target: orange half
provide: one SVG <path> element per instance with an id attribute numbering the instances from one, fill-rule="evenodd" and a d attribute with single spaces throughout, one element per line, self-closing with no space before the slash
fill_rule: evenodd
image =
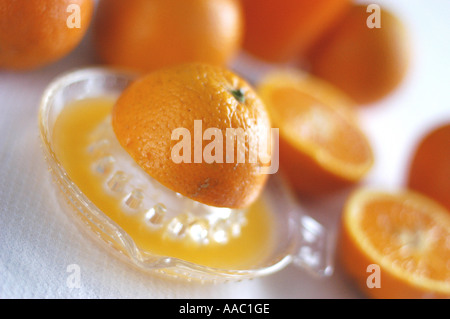
<path id="1" fill-rule="evenodd" d="M 353 102 L 342 93 L 327 83 L 318 79 L 305 74 L 284 71 L 268 75 L 258 86 L 258 93 L 266 105 L 274 128 L 279 128 L 280 138 L 280 147 L 279 156 L 280 168 L 285 174 L 290 183 L 298 193 L 308 195 L 317 195 L 330 192 L 358 181 L 364 177 L 371 167 L 373 162 L 373 156 L 370 144 L 365 135 L 359 127 L 356 114 L 353 108 Z"/>
<path id="2" fill-rule="evenodd" d="M 340 259 L 344 267 L 359 286 L 367 295 L 377 298 L 450 298 L 450 216 L 445 208 L 423 195 L 410 191 L 395 193 L 382 192 L 366 189 L 361 189 L 353 194 L 349 199 L 344 209 L 342 224 L 341 240 L 338 246 Z M 367 281 L 372 272 L 368 272 L 368 265 L 379 265 L 379 288 L 368 285 Z"/>

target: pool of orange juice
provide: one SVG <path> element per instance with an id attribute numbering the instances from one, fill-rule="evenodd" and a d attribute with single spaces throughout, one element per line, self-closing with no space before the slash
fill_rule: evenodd
<path id="1" fill-rule="evenodd" d="M 247 222 L 242 228 L 239 236 L 231 238 L 226 244 L 211 242 L 207 244 L 201 244 L 186 240 L 176 240 L 162 235 L 161 231 L 150 229 L 139 216 L 122 213 L 119 200 L 109 195 L 103 190 L 100 178 L 91 171 L 91 159 L 87 151 L 89 136 L 93 129 L 109 115 L 114 104 L 114 98 L 101 97 L 75 101 L 65 107 L 57 119 L 54 127 L 53 140 L 56 155 L 66 170 L 69 176 L 92 202 L 131 236 L 139 248 L 154 254 L 175 257 L 206 266 L 230 269 L 245 269 L 253 266 L 269 255 L 273 247 L 272 213 L 266 208 L 262 199 L 257 200 L 249 209 L 246 216 Z"/>

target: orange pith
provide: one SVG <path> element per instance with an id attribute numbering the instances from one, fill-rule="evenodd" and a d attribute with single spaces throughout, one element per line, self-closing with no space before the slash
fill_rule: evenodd
<path id="1" fill-rule="evenodd" d="M 289 72 L 270 75 L 259 85 L 259 94 L 266 104 L 274 127 L 278 127 L 280 131 L 280 168 L 293 186 L 299 193 L 307 195 L 315 195 L 329 192 L 358 181 L 366 174 L 372 165 L 373 157 L 369 143 L 358 126 L 356 116 L 351 107 L 351 102 L 343 95 L 319 80 L 302 74 Z"/>
<path id="2" fill-rule="evenodd" d="M 370 296 L 378 298 L 399 298 L 450 297 L 450 218 L 446 210 L 435 202 L 418 193 L 407 191 L 400 193 L 391 193 L 365 189 L 355 192 L 349 199 L 344 209 L 341 238 L 338 248 L 340 259 L 348 273 L 352 276 L 362 290 Z M 367 267 L 372 264 L 380 265 L 380 288 L 368 288 L 366 281 L 368 276 Z"/>
<path id="3" fill-rule="evenodd" d="M 205 159 L 200 159 L 200 163 L 195 160 L 195 121 L 201 120 L 202 134 L 209 128 L 220 130 L 223 138 L 223 155 L 227 154 L 226 147 L 226 128 L 241 128 L 251 140 L 256 141 L 263 136 L 267 136 L 270 125 L 269 117 L 263 104 L 250 86 L 242 79 L 226 69 L 211 65 L 192 63 L 159 70 L 149 74 L 138 80 L 121 94 L 113 110 L 113 128 L 120 143 L 147 173 L 169 188 L 186 196 L 208 205 L 235 208 L 246 207 L 257 198 L 268 176 L 260 173 L 261 163 L 247 160 L 240 164 L 237 159 L 237 146 L 230 164 L 224 157 L 222 162 L 207 163 Z M 176 163 L 172 156 L 172 150 L 178 140 L 172 140 L 172 133 L 179 128 L 186 129 L 190 133 L 191 145 L 191 155 L 187 162 Z M 203 141 L 202 147 L 203 153 L 211 141 Z M 233 92 L 240 92 L 242 99 L 233 95 Z M 248 147 L 255 144 L 247 144 Z"/>
<path id="4" fill-rule="evenodd" d="M 0 0 L 0 69 L 21 70 L 28 70 L 37 68 L 53 62 L 67 55 L 81 40 L 89 27 L 94 7 L 93 0 L 42 0 L 38 1 L 20 0 L 13 1 L 7 0 Z M 80 23 L 79 27 L 69 28 L 67 22 L 71 23 L 69 5 L 79 5 Z"/>

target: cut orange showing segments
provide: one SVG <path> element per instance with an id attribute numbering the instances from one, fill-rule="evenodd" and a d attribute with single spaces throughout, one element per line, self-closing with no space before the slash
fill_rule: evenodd
<path id="1" fill-rule="evenodd" d="M 429 198 L 411 191 L 395 193 L 382 192 L 368 189 L 361 189 L 351 195 L 344 209 L 343 216 L 341 238 L 338 248 L 339 256 L 343 266 L 360 287 L 368 296 L 378 298 L 450 298 L 450 216 L 444 208 Z"/>
<path id="2" fill-rule="evenodd" d="M 280 169 L 296 192 L 302 195 L 321 195 L 355 183 L 362 179 L 372 166 L 373 156 L 370 144 L 362 131 L 358 126 L 356 113 L 352 107 L 353 102 L 339 91 L 327 83 L 305 74 L 288 71 L 283 71 L 267 75 L 258 86 L 258 92 L 268 109 L 273 127 L 279 128 L 280 137 L 279 142 L 279 157 Z"/>

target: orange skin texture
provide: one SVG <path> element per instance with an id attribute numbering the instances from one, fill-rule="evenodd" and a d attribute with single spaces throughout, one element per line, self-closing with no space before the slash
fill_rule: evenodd
<path id="1" fill-rule="evenodd" d="M 237 152 L 235 148 L 233 163 L 226 163 L 226 128 L 242 128 L 251 138 L 256 140 L 270 129 L 270 123 L 268 115 L 263 104 L 250 86 L 242 79 L 222 67 L 194 63 L 161 69 L 141 78 L 124 91 L 118 100 L 113 110 L 113 128 L 120 143 L 143 169 L 151 176 L 170 189 L 202 203 L 213 206 L 236 208 L 247 207 L 258 197 L 267 179 L 267 175 L 259 174 L 260 163 L 251 163 L 246 159 L 245 163 L 236 163 Z M 194 120 L 202 120 L 202 133 L 209 128 L 216 128 L 222 131 L 224 163 L 206 163 L 203 155 L 201 163 L 194 163 Z M 175 163 L 171 156 L 172 148 L 183 139 L 171 139 L 172 132 L 178 128 L 185 128 L 190 132 L 191 142 L 191 152 L 190 163 Z M 245 102 L 239 102 L 229 91 L 239 89 L 244 92 Z M 202 145 L 202 149 L 212 141 L 205 140 Z"/>
<path id="2" fill-rule="evenodd" d="M 420 142 L 416 150 L 411 163 L 409 174 L 408 187 L 424 194 L 434 199 L 442 204 L 450 211 L 450 123 L 435 128 L 426 135 Z"/>
<path id="3" fill-rule="evenodd" d="M 23 0 L 0 0 L 0 69 L 19 70 L 31 70 L 47 65 L 60 59 L 72 51 L 82 39 L 88 29 L 92 16 L 94 5 L 92 0 L 41 0 L 37 1 Z M 69 4 L 78 4 L 80 8 L 81 23 L 79 28 L 69 28 L 66 23 L 72 12 L 66 12 Z"/>
<path id="4" fill-rule="evenodd" d="M 410 45 L 406 29 L 398 18 L 388 11 L 381 9 L 381 28 L 368 28 L 366 22 L 371 13 L 366 12 L 367 7 L 362 5 L 355 5 L 348 12 L 346 16 L 342 18 L 341 23 L 336 27 L 312 50 L 308 54 L 307 62 L 313 74 L 330 82 L 345 92 L 356 102 L 361 105 L 378 101 L 396 89 L 406 76 L 410 61 Z"/>
<path id="5" fill-rule="evenodd" d="M 231 60 L 240 48 L 242 35 L 242 17 L 241 8 L 237 0 L 189 0 L 185 1 L 171 0 L 102 0 L 99 5 L 97 18 L 94 27 L 94 32 L 96 49 L 101 60 L 106 63 L 141 71 L 149 71 L 171 65 L 190 62 L 201 62 L 220 65 L 225 65 Z"/>
<path id="6" fill-rule="evenodd" d="M 384 299 L 408 299 L 431 298 L 450 298 L 450 292 L 438 291 L 426 286 L 415 283 L 411 277 L 400 277 L 395 274 L 389 266 L 383 267 L 380 260 L 375 259 L 370 253 L 361 247 L 360 242 L 367 239 L 357 237 L 352 229 L 352 219 L 347 214 L 351 202 L 355 200 L 355 194 L 360 190 L 356 190 L 349 198 L 345 206 L 337 246 L 337 259 L 348 277 L 364 294 L 371 298 Z M 400 195 L 412 202 L 420 202 L 425 203 L 430 211 L 439 211 L 440 215 L 448 213 L 441 207 L 437 207 L 435 203 L 427 198 L 417 193 L 411 191 L 407 191 Z M 376 264 L 380 266 L 380 287 L 368 288 L 367 283 L 368 276 L 372 273 L 367 271 L 367 267 L 372 264 Z M 372 238 L 370 239 L 377 242 L 380 238 Z M 376 201 L 378 195 L 373 195 Z M 377 223 L 376 217 L 372 223 Z M 447 226 L 450 220 L 446 219 Z M 371 212 L 363 212 L 363 214 L 368 214 Z"/>
<path id="7" fill-rule="evenodd" d="M 248 52 L 264 60 L 272 62 L 285 62 L 294 58 L 299 54 L 304 54 L 326 31 L 332 27 L 349 6 L 351 0 L 283 0 L 282 2 L 274 0 L 241 0 L 243 6 L 245 21 L 245 26 L 243 47 Z"/>

